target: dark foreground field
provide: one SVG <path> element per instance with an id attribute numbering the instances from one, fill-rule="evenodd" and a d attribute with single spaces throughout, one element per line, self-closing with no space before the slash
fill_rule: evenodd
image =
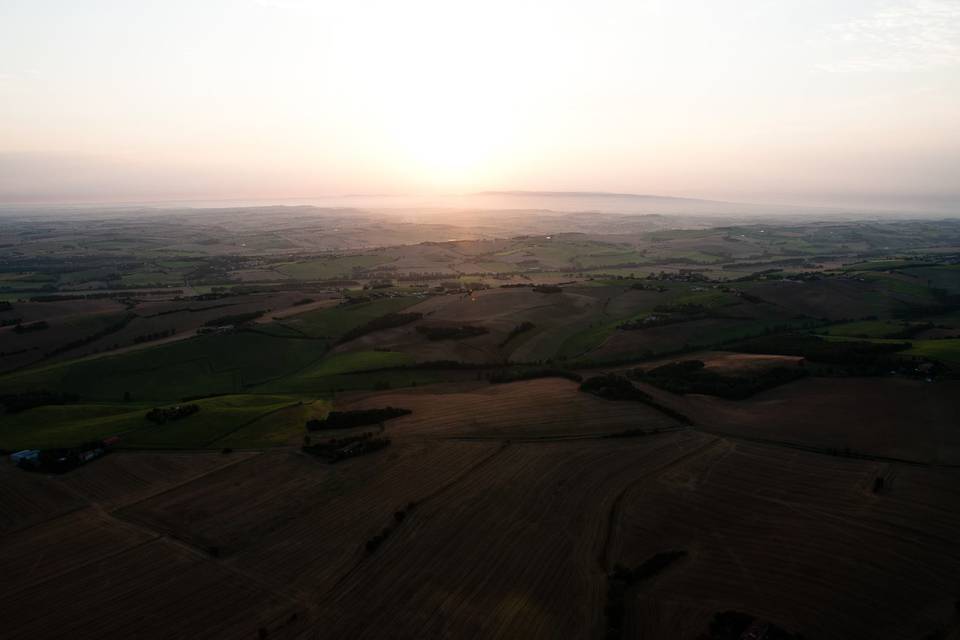
<path id="1" fill-rule="evenodd" d="M 0 486 L 0 561 L 4 575 L 0 605 L 5 637 L 272 638 L 513 638 L 610 637 L 609 577 L 616 567 L 635 568 L 664 552 L 684 552 L 675 563 L 626 589 L 615 637 L 697 639 L 718 612 L 739 611 L 807 638 L 950 638 L 958 633 L 960 588 L 960 467 L 955 459 L 933 460 L 922 451 L 889 451 L 888 440 L 924 437 L 912 424 L 884 425 L 871 444 L 867 423 L 850 414 L 829 424 L 840 430 L 849 422 L 864 451 L 859 457 L 827 453 L 833 438 L 824 425 L 835 406 L 811 403 L 806 418 L 817 426 L 797 448 L 796 417 L 770 412 L 764 397 L 741 406 L 743 435 L 718 436 L 703 429 L 727 429 L 729 416 L 698 399 L 660 394 L 693 414 L 698 425 L 688 427 L 646 405 L 598 399 L 557 378 L 498 385 L 466 384 L 359 396 L 343 406 L 405 405 L 415 413 L 386 423 L 390 448 L 331 466 L 289 447 L 257 452 L 119 452 L 60 477 L 31 474 L 3 465 Z M 856 382 L 844 395 L 855 405 L 892 391 L 882 380 Z M 928 403 L 956 407 L 920 382 L 901 382 L 898 393 L 923 393 Z M 933 412 L 923 429 L 956 429 L 955 414 Z M 803 380 L 783 388 L 779 395 L 819 393 Z M 916 453 L 914 461 L 886 459 L 892 453 Z M 720 416 L 715 425 L 698 413 L 705 407 Z M 386 530 L 388 535 L 373 549 L 366 543 Z"/>

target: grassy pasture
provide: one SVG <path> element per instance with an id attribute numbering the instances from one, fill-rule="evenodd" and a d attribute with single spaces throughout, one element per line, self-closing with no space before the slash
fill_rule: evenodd
<path id="1" fill-rule="evenodd" d="M 303 432 L 303 422 L 295 424 L 292 417 L 303 412 L 292 412 L 279 418 L 275 422 L 270 419 L 286 410 L 304 406 L 295 397 L 272 395 L 251 395 L 247 394 L 216 397 L 195 402 L 201 407 L 199 412 L 184 419 L 138 429 L 128 434 L 123 440 L 123 446 L 142 448 L 195 448 L 229 446 L 241 447 L 253 443 L 261 443 L 265 440 L 282 442 L 298 432 Z M 220 444 L 224 440 L 229 440 L 231 444 Z"/>
<path id="2" fill-rule="evenodd" d="M 930 286 L 947 290 L 952 293 L 960 293 L 960 265 L 944 265 L 920 267 L 905 269 L 903 272 L 908 275 L 915 276 Z"/>
<path id="3" fill-rule="evenodd" d="M 244 448 L 260 448 L 290 444 L 300 444 L 299 439 L 305 432 L 305 422 L 311 419 L 325 417 L 329 410 L 329 403 L 321 400 L 290 405 L 284 405 L 279 409 L 258 417 L 245 424 L 237 430 L 211 442 L 210 446 L 219 447 Z"/>
<path id="4" fill-rule="evenodd" d="M 939 339 L 890 339 L 872 338 L 869 342 L 889 343 L 909 342 L 912 346 L 905 350 L 897 352 L 898 355 L 914 356 L 927 358 L 941 362 L 954 370 L 960 370 L 960 339 L 955 338 Z M 838 340 L 855 339 L 843 336 L 824 336 L 830 339 Z"/>
<path id="5" fill-rule="evenodd" d="M 367 302 L 338 306 L 301 314 L 272 325 L 265 325 L 264 330 L 288 331 L 292 330 L 308 337 L 336 339 L 349 330 L 368 321 L 390 313 L 398 312 L 421 301 L 421 298 L 404 296 L 378 299 Z"/>
<path id="6" fill-rule="evenodd" d="M 912 347 L 902 353 L 909 355 L 920 356 L 940 361 L 955 371 L 960 371 L 960 339 L 943 339 L 939 340 L 910 340 Z"/>
<path id="7" fill-rule="evenodd" d="M 418 376 L 418 372 L 388 372 L 372 371 L 405 365 L 414 363 L 414 358 L 404 353 L 383 351 L 355 351 L 330 354 L 321 360 L 301 370 L 258 387 L 258 391 L 325 394 L 343 388 L 371 388 L 379 382 L 397 383 L 401 386 L 409 386 L 401 383 L 406 380 L 429 379 Z M 371 372 L 364 376 L 363 372 Z"/>
<path id="8" fill-rule="evenodd" d="M 375 255 L 356 255 L 325 258 L 300 262 L 293 262 L 276 265 L 274 269 L 297 280 L 318 280 L 350 277 L 356 269 L 365 269 L 388 263 L 392 261 L 389 256 L 379 254 Z"/>
<path id="9" fill-rule="evenodd" d="M 210 446 L 227 446 L 240 447 L 282 444 L 303 431 L 303 424 L 306 419 L 326 410 L 326 403 L 310 401 L 304 403 L 297 397 L 291 396 L 246 394 L 222 396 L 193 401 L 200 407 L 200 411 L 184 419 L 158 424 L 146 420 L 145 414 L 155 403 L 77 404 L 39 407 L 6 417 L 0 426 L 0 447 L 11 449 L 66 446 L 120 434 L 122 447 L 145 448 L 200 448 Z"/>
<path id="10" fill-rule="evenodd" d="M 319 359 L 326 350 L 322 341 L 275 337 L 252 332 L 240 332 L 231 334 L 204 336 L 111 356 L 68 362 L 10 374 L 0 377 L 0 393 L 39 389 L 67 391 L 88 399 L 120 401 L 128 391 L 133 400 L 175 400 L 182 397 L 220 393 L 237 393 L 247 387 L 289 374 Z"/>
<path id="11" fill-rule="evenodd" d="M 901 331 L 905 328 L 904 323 L 891 320 L 872 320 L 870 321 L 859 321 L 839 324 L 826 327 L 817 331 L 818 334 L 845 337 L 884 338 L 891 334 Z"/>

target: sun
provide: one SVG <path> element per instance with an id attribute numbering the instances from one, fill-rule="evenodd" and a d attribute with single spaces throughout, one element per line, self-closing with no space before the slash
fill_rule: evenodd
<path id="1" fill-rule="evenodd" d="M 480 102 L 446 100 L 438 95 L 435 100 L 419 100 L 397 113 L 390 132 L 399 161 L 409 171 L 422 180 L 444 186 L 478 183 L 492 170 L 498 154 L 508 143 L 509 122 L 494 110 L 485 108 Z"/>

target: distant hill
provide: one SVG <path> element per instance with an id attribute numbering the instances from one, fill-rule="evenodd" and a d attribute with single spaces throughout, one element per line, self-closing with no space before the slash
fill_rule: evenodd
<path id="1" fill-rule="evenodd" d="M 729 204 L 734 204 L 728 202 L 693 198 L 647 194 L 618 193 L 614 192 L 574 191 L 538 191 L 516 190 L 506 190 L 502 191 L 484 191 L 473 194 L 479 196 L 507 196 L 530 197 L 579 197 L 602 198 L 617 198 L 682 201 Z"/>

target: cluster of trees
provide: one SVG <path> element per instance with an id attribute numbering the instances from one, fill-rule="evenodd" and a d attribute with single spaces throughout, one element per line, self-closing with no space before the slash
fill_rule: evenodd
<path id="1" fill-rule="evenodd" d="M 231 325 L 240 325 L 255 320 L 263 315 L 266 311 L 261 310 L 249 312 L 222 316 L 206 321 L 203 326 L 209 327 Z"/>
<path id="2" fill-rule="evenodd" d="M 668 364 L 646 371 L 638 368 L 630 371 L 630 377 L 646 382 L 664 390 L 679 394 L 694 393 L 712 395 L 734 400 L 748 397 L 763 390 L 782 385 L 807 375 L 807 370 L 800 366 L 790 367 L 779 366 L 748 375 L 724 375 L 705 369 L 705 364 L 698 360 L 686 360 Z"/>
<path id="3" fill-rule="evenodd" d="M 661 285 L 654 285 L 648 284 L 641 282 L 635 282 L 629 288 L 636 290 L 650 291 L 654 291 L 660 293 L 666 292 L 667 288 Z"/>
<path id="4" fill-rule="evenodd" d="M 536 368 L 538 369 L 514 370 L 503 370 L 495 371 L 489 375 L 488 379 L 492 384 L 505 383 L 542 378 L 555 377 L 564 378 L 578 383 L 582 381 L 582 376 L 574 372 L 568 370 L 551 368 Z"/>
<path id="5" fill-rule="evenodd" d="M 46 390 L 38 390 L 0 396 L 0 402 L 4 407 L 7 413 L 15 413 L 41 406 L 70 404 L 79 400 L 79 396 L 69 393 Z"/>
<path id="6" fill-rule="evenodd" d="M 192 404 L 187 404 L 175 405 L 171 407 L 156 407 L 147 412 L 146 419 L 158 424 L 163 424 L 169 421 L 180 420 L 196 413 L 200 410 L 199 405 L 190 403 Z"/>
<path id="7" fill-rule="evenodd" d="M 737 296 L 746 301 L 755 304 L 766 303 L 767 301 L 760 297 L 741 290 L 729 287 L 725 285 L 717 287 L 719 291 Z"/>
<path id="8" fill-rule="evenodd" d="M 558 286 L 554 285 L 538 285 L 533 287 L 533 291 L 540 293 L 551 294 L 558 293 L 562 293 L 562 288 Z"/>
<path id="9" fill-rule="evenodd" d="M 464 325 L 451 327 L 443 326 L 430 326 L 422 325 L 417 327 L 417 331 L 432 341 L 436 341 L 450 339 L 463 339 L 483 335 L 488 333 L 487 328 L 470 325 Z"/>
<path id="10" fill-rule="evenodd" d="M 722 265 L 722 269 L 732 269 L 771 266 L 803 266 L 811 268 L 815 268 L 817 265 L 806 258 L 798 257 L 800 258 L 789 258 L 765 261 L 757 261 L 733 262 Z M 820 258 L 826 259 L 827 255 Z"/>
<path id="11" fill-rule="evenodd" d="M 528 321 L 524 321 L 514 327 L 500 344 L 500 347 L 503 347 L 513 339 L 519 335 L 535 328 L 534 324 Z"/>
<path id="12" fill-rule="evenodd" d="M 4 327 L 18 325 L 22 323 L 22 318 L 18 317 L 14 317 L 12 318 L 8 318 L 0 320 L 0 327 Z"/>
<path id="13" fill-rule="evenodd" d="M 626 378 L 617 374 L 610 373 L 589 378 L 580 384 L 580 391 L 586 392 L 608 400 L 629 400 L 645 402 L 653 400 L 648 394 L 637 388 Z"/>
<path id="14" fill-rule="evenodd" d="M 646 276 L 646 280 L 676 281 L 689 282 L 707 282 L 711 280 L 701 271 L 690 269 L 680 269 L 676 272 L 668 272 L 662 270 L 656 273 L 651 272 Z M 672 258 L 671 263 L 698 264 L 703 264 L 694 260 L 686 258 Z"/>
<path id="15" fill-rule="evenodd" d="M 81 294 L 50 294 L 35 296 L 28 298 L 28 302 L 52 302 L 82 300 L 111 299 L 120 299 L 129 298 L 129 293 L 122 292 L 137 291 L 138 295 L 165 295 L 175 292 L 182 292 L 182 290 L 176 289 L 168 289 L 147 291 L 143 291 L 136 287 L 113 287 L 114 291 L 97 293 Z M 52 285 L 46 285 L 40 289 L 53 291 L 57 289 Z"/>
<path id="16" fill-rule="evenodd" d="M 894 343 L 879 343 L 852 340 L 832 341 L 808 334 L 786 334 L 763 336 L 736 343 L 733 349 L 748 353 L 762 353 L 800 356 L 812 362 L 851 366 L 886 367 L 896 363 L 896 359 L 891 356 L 897 352 L 910 348 L 910 342 Z"/>
<path id="17" fill-rule="evenodd" d="M 374 332 L 401 326 L 414 322 L 422 318 L 422 314 L 417 312 L 407 312 L 405 313 L 392 313 L 381 316 L 349 330 L 341 336 L 339 342 L 344 343 Z"/>
<path id="18" fill-rule="evenodd" d="M 391 441 L 388 437 L 374 437 L 370 432 L 362 435 L 330 440 L 328 442 L 309 445 L 305 444 L 302 448 L 303 451 L 332 463 L 373 452 L 384 448 L 390 445 Z"/>
<path id="19" fill-rule="evenodd" d="M 142 334 L 134 337 L 133 342 L 136 344 L 157 340 L 174 335 L 175 329 L 171 328 L 166 330 L 146 334 Z"/>
<path id="20" fill-rule="evenodd" d="M 670 304 L 658 305 L 653 309 L 654 313 L 642 318 L 626 321 L 618 325 L 617 329 L 628 331 L 675 324 L 708 317 L 722 317 L 714 313 L 712 315 L 710 310 L 707 306 L 696 303 L 684 303 L 680 304 Z"/>
<path id="21" fill-rule="evenodd" d="M 324 420 L 312 419 L 307 421 L 305 427 L 310 431 L 345 429 L 379 424 L 388 420 L 410 414 L 412 410 L 388 406 L 384 408 L 367 409 L 346 411 L 331 411 Z"/>
<path id="22" fill-rule="evenodd" d="M 935 328 L 937 326 L 930 322 L 923 322 L 921 323 L 905 324 L 902 329 L 884 336 L 887 338 L 894 339 L 908 339 L 913 338 L 925 331 Z"/>
<path id="23" fill-rule="evenodd" d="M 447 272 L 407 272 L 409 273 L 396 274 L 394 277 L 395 280 L 405 282 L 416 282 L 433 281 L 451 275 Z"/>
<path id="24" fill-rule="evenodd" d="M 59 346 L 53 349 L 45 354 L 49 357 L 90 344 L 113 333 L 120 331 L 128 324 L 138 316 L 128 312 L 121 320 L 90 335 Z"/>
<path id="25" fill-rule="evenodd" d="M 365 544 L 366 551 L 371 554 L 377 550 L 381 545 L 390 535 L 396 527 L 400 525 L 405 520 L 407 516 L 416 506 L 416 502 L 409 502 L 406 507 L 395 511 L 393 515 L 394 523 L 383 528 L 380 532 L 369 539 Z"/>
<path id="26" fill-rule="evenodd" d="M 674 562 L 687 555 L 685 550 L 674 550 L 658 553 L 648 559 L 635 569 L 630 569 L 618 564 L 608 576 L 607 602 L 605 607 L 606 621 L 606 637 L 612 640 L 621 638 L 627 603 L 627 595 L 629 590 L 643 581 L 655 577 Z"/>
<path id="27" fill-rule="evenodd" d="M 232 297 L 237 294 L 239 287 L 233 291 L 230 290 L 223 287 L 214 287 L 211 292 L 199 294 L 193 297 L 183 298 L 188 300 L 203 301 L 207 301 L 223 299 Z"/>
<path id="28" fill-rule="evenodd" d="M 671 408 L 661 404 L 645 392 L 637 388 L 626 377 L 613 373 L 590 377 L 580 385 L 580 391 L 586 392 L 608 400 L 623 401 L 636 401 L 641 402 L 676 420 L 682 424 L 691 425 L 692 421 L 685 415 Z"/>
<path id="29" fill-rule="evenodd" d="M 49 328 L 49 324 L 44 320 L 38 321 L 26 324 L 16 324 L 13 331 L 19 334 L 37 331 L 45 330 Z"/>
<path id="30" fill-rule="evenodd" d="M 12 310 L 12 304 L 8 301 L 0 301 L 0 312 L 3 312 Z"/>
<path id="31" fill-rule="evenodd" d="M 628 320 L 616 326 L 618 330 L 631 331 L 686 322 L 693 319 L 687 316 L 676 316 L 668 314 L 663 314 L 659 315 L 650 315 L 643 318 Z"/>
<path id="32" fill-rule="evenodd" d="M 215 309 L 235 306 L 237 303 L 224 303 L 226 304 L 211 305 L 200 308 L 182 307 L 169 309 L 149 315 L 141 316 L 145 318 L 150 318 L 174 314 L 181 313 L 197 313 L 206 312 Z"/>
<path id="33" fill-rule="evenodd" d="M 680 304 L 673 304 L 657 305 L 653 310 L 658 313 L 680 313 L 690 315 L 707 313 L 708 309 L 706 306 L 698 303 L 682 303 Z"/>

